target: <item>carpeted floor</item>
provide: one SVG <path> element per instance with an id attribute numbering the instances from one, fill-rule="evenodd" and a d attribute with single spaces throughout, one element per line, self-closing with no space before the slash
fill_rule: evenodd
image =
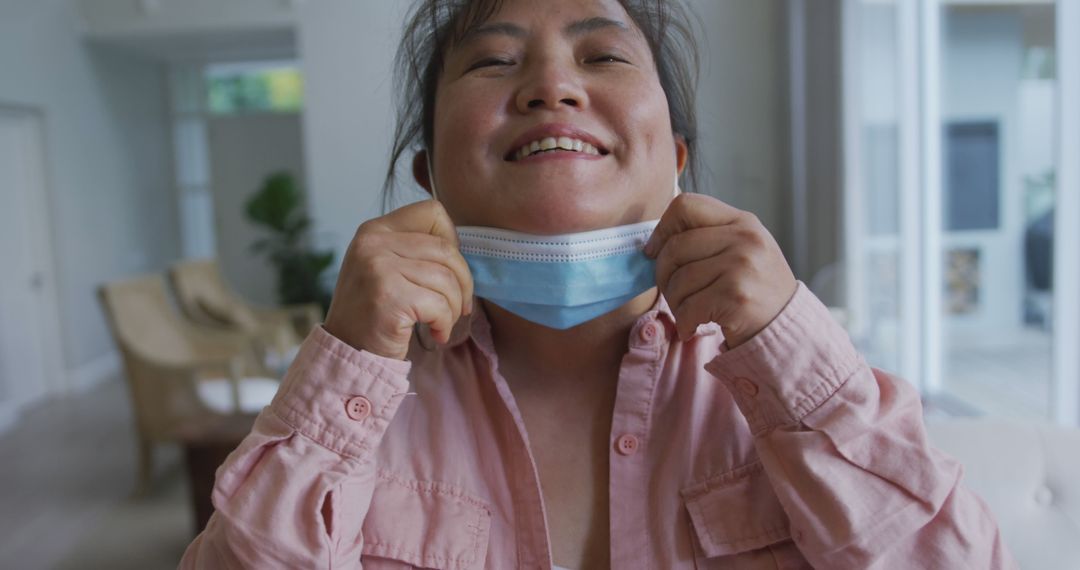
<path id="1" fill-rule="evenodd" d="M 187 484 L 178 465 L 161 475 L 154 489 L 145 497 L 139 500 L 127 499 L 103 513 L 89 526 L 82 537 L 53 568 L 60 570 L 80 570 L 90 568 L 121 570 L 138 570 L 175 569 L 185 549 L 193 537 L 191 516 L 188 510 Z"/>
<path id="2" fill-rule="evenodd" d="M 118 378 L 84 394 L 42 402 L 22 414 L 18 423 L 0 438 L 0 567 L 22 570 L 53 569 L 174 569 L 193 534 L 187 484 L 179 448 L 161 447 L 157 449 L 155 482 L 144 498 L 130 499 L 135 479 L 135 454 L 130 409 L 125 388 Z"/>

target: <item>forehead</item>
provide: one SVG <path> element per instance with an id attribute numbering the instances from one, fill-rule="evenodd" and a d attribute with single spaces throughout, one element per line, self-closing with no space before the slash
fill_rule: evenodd
<path id="1" fill-rule="evenodd" d="M 458 47 L 480 38 L 499 35 L 524 38 L 541 30 L 556 28 L 568 36 L 577 36 L 599 30 L 609 30 L 636 35 L 641 33 L 620 2 L 616 0 L 497 0 L 485 2 L 474 2 L 465 12 L 459 24 L 456 42 L 452 40 L 450 47 Z"/>
<path id="2" fill-rule="evenodd" d="M 587 16 L 600 15 L 616 18 L 621 20 L 628 19 L 626 12 L 619 0 L 502 0 L 495 4 L 492 18 L 559 20 L 561 18 L 571 18 Z"/>

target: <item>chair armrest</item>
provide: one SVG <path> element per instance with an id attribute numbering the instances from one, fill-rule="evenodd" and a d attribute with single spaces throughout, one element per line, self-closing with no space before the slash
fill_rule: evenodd
<path id="1" fill-rule="evenodd" d="M 215 377 L 227 379 L 230 383 L 231 408 L 238 410 L 240 405 L 238 379 L 245 362 L 245 355 L 241 352 L 230 354 L 180 353 L 161 358 L 155 358 L 129 350 L 122 350 L 125 361 L 125 371 L 132 394 L 137 420 L 141 428 L 156 437 L 165 437 L 180 422 L 184 422 L 191 418 L 204 418 L 218 413 L 206 405 L 199 395 L 199 383 L 201 379 Z"/>
<path id="2" fill-rule="evenodd" d="M 286 308 L 289 312 L 293 323 L 302 334 L 301 337 L 306 337 L 309 332 L 323 322 L 325 317 L 322 307 L 318 304 L 314 303 L 287 306 Z"/>
<path id="3" fill-rule="evenodd" d="M 183 378 L 194 389 L 196 384 L 201 378 L 212 377 L 223 377 L 228 381 L 230 390 L 230 403 L 234 414 L 240 413 L 240 382 L 245 377 L 244 370 L 249 367 L 249 357 L 242 351 L 237 351 L 231 354 L 197 354 L 188 359 L 174 361 L 144 362 L 151 368 L 175 378 Z"/>
<path id="4" fill-rule="evenodd" d="M 322 307 L 316 303 L 306 303 L 273 308 L 251 307 L 259 319 L 264 322 L 273 321 L 283 321 L 293 328 L 301 339 L 306 337 L 314 327 L 322 323 L 324 319 Z"/>

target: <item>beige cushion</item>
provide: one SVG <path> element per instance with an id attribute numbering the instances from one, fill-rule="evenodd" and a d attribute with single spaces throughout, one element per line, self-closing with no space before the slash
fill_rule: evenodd
<path id="1" fill-rule="evenodd" d="M 241 413 L 257 414 L 272 401 L 279 385 L 278 381 L 267 378 L 252 377 L 241 379 L 239 384 L 240 408 Z M 199 381 L 197 385 L 198 396 L 207 407 L 216 412 L 223 414 L 228 414 L 233 412 L 231 387 L 228 380 L 221 378 L 212 378 Z"/>
<path id="2" fill-rule="evenodd" d="M 1080 568 L 1080 430 L 1035 424 L 985 419 L 952 420 L 928 421 L 928 434 L 934 444 L 963 463 L 965 483 L 985 500 L 997 517 L 1005 542 L 1022 568 L 1041 569 Z"/>

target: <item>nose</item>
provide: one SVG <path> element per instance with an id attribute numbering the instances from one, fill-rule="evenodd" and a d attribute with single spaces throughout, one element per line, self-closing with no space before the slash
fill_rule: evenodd
<path id="1" fill-rule="evenodd" d="M 516 97 L 516 105 L 520 113 L 527 113 L 534 110 L 545 109 L 554 111 L 566 108 L 584 108 L 587 104 L 587 96 L 580 77 L 574 69 L 562 63 L 549 60 L 535 63 L 525 75 L 525 81 Z"/>

